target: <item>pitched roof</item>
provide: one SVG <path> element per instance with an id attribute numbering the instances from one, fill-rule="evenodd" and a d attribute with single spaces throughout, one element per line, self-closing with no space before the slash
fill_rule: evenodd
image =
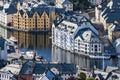
<path id="1" fill-rule="evenodd" d="M 102 10 L 102 15 L 108 24 L 109 23 L 114 23 L 112 22 L 116 21 L 120 22 L 120 17 L 119 19 L 120 13 L 120 0 L 109 0 L 111 1 L 107 4 L 102 4 L 100 8 L 98 9 Z"/>
<path id="2" fill-rule="evenodd" d="M 50 68 L 48 69 L 55 68 L 59 71 L 62 73 L 60 74 L 75 74 L 76 72 L 76 65 L 74 64 L 64 64 L 60 63 L 62 64 L 57 63 L 59 64 L 49 63 L 45 63 L 45 64 L 37 62 L 29 61 L 27 61 L 27 62 L 23 64 L 22 68 L 19 74 L 44 74 L 42 73 L 46 72 L 47 69 Z"/>
<path id="3" fill-rule="evenodd" d="M 75 36 L 73 37 L 76 38 L 79 36 L 80 36 L 80 38 L 84 41 L 88 41 L 88 42 L 93 38 L 98 38 L 97 34 L 94 32 L 89 28 L 83 28 L 79 29 L 79 30 Z"/>
<path id="4" fill-rule="evenodd" d="M 76 66 L 73 64 L 51 64 L 53 63 L 49 64 L 36 63 L 33 73 L 37 74 L 41 74 L 45 72 L 48 67 L 50 69 L 53 68 L 59 69 L 57 70 L 61 72 L 61 74 L 66 74 L 70 73 L 71 74 L 75 74 L 76 72 Z"/>
<path id="5" fill-rule="evenodd" d="M 35 64 L 33 61 L 29 61 L 25 63 L 24 63 L 19 73 L 20 74 L 32 74 L 33 72 L 33 71 Z"/>
<path id="6" fill-rule="evenodd" d="M 53 11 L 50 7 L 43 5 L 41 5 L 37 7 L 33 7 L 31 10 L 23 11 L 25 10 L 20 10 L 21 16 L 25 13 L 27 13 L 28 17 L 32 17 L 36 11 L 40 17 L 41 15 L 42 17 L 43 12 L 46 12 L 49 17 L 51 11 Z"/>

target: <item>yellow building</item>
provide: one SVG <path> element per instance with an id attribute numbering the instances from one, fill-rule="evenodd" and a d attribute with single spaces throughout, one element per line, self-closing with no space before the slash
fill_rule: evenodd
<path id="1" fill-rule="evenodd" d="M 20 9 L 20 7 L 18 7 L 18 11 L 17 13 L 13 15 L 12 20 L 13 27 L 16 29 L 23 30 L 27 30 L 34 31 L 38 30 L 36 31 L 43 31 L 50 30 L 51 28 L 52 23 L 55 19 L 56 18 L 54 9 L 51 9 L 54 7 L 50 7 L 43 5 L 39 5 L 41 6 L 36 7 L 26 10 Z"/>

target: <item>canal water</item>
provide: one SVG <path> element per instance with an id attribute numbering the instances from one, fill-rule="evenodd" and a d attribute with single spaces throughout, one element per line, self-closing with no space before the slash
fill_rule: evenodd
<path id="1" fill-rule="evenodd" d="M 36 33 L 34 32 L 25 32 L 12 30 L 3 28 L 4 27 L 0 27 L 0 35 L 6 38 L 11 38 L 9 37 L 13 36 L 18 40 L 18 44 L 20 51 L 25 53 L 26 51 L 35 50 L 37 51 L 37 55 L 40 56 L 41 56 L 48 61 L 50 61 L 62 63 L 74 63 L 78 65 L 82 68 L 86 68 L 91 69 L 94 65 L 97 68 L 101 69 L 106 68 L 104 67 L 108 65 L 112 66 L 116 66 L 117 63 L 115 63 L 116 61 L 114 60 L 112 61 L 108 59 L 109 60 L 99 59 L 92 59 L 88 57 L 84 56 L 74 53 L 72 53 L 70 52 L 57 47 L 51 44 L 51 34 L 43 32 Z"/>

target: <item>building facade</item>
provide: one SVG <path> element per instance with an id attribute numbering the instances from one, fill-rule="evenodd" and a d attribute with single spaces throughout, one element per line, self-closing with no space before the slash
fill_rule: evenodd
<path id="1" fill-rule="evenodd" d="M 28 30 L 33 30 L 34 32 L 34 30 L 38 31 L 36 30 L 40 31 L 44 31 L 49 30 L 51 29 L 51 25 L 52 23 L 55 19 L 55 13 L 54 8 L 44 4 L 43 6 L 42 4 L 40 5 L 36 4 L 36 8 L 35 6 L 31 8 L 30 7 L 26 8 L 30 10 L 20 9 L 19 10 L 20 6 L 18 3 L 18 12 L 14 15 L 13 16 L 12 20 L 13 26 L 15 29 Z"/>
<path id="2" fill-rule="evenodd" d="M 16 13 L 17 11 L 16 7 L 12 4 L 8 3 L 4 4 L 1 8 L 2 8 L 0 11 L 0 24 L 4 26 L 11 26 L 12 20 L 12 15 Z"/>
<path id="3" fill-rule="evenodd" d="M 98 36 L 99 35 L 98 32 L 90 22 L 87 18 L 83 17 L 80 21 L 81 22 L 75 23 L 78 21 L 74 19 L 77 19 L 75 18 L 73 19 L 72 17 L 71 19 L 75 20 L 74 21 L 70 20 L 70 19 L 70 17 L 68 22 L 68 20 L 64 20 L 57 25 L 53 25 L 52 28 L 52 44 L 57 46 L 63 49 L 73 52 L 81 54 L 83 53 L 88 54 L 97 55 L 101 55 L 101 54 L 103 51 L 103 47 L 102 42 Z"/>

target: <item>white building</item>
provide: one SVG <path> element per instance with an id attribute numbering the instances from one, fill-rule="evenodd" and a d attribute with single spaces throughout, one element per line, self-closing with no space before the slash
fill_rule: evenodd
<path id="1" fill-rule="evenodd" d="M 0 80 L 18 80 L 16 79 L 15 79 L 13 73 L 12 73 L 9 71 L 6 72 L 0 71 Z"/>
<path id="2" fill-rule="evenodd" d="M 62 3 L 63 7 L 63 9 L 64 7 L 66 11 L 73 11 L 73 3 L 67 0 L 66 0 Z"/>
<path id="3" fill-rule="evenodd" d="M 0 60 L 7 60 L 7 41 L 1 37 L 0 38 Z"/>
<path id="4" fill-rule="evenodd" d="M 83 53 L 90 54 L 90 53 L 95 55 L 99 54 L 103 52 L 103 47 L 102 42 L 98 36 L 99 35 L 98 32 L 87 18 L 83 17 L 80 21 L 78 20 L 76 20 L 78 19 L 74 17 L 70 18 L 69 16 L 69 20 L 64 20 L 57 25 L 54 25 L 53 23 L 52 30 L 52 44 L 53 44 L 63 49 L 73 52 L 79 53 L 79 54 Z"/>
<path id="5" fill-rule="evenodd" d="M 4 67 L 5 68 L 0 69 L 0 80 L 18 80 L 16 79 L 15 79 L 14 75 L 18 75 L 22 66 L 18 64 L 11 64 Z"/>

